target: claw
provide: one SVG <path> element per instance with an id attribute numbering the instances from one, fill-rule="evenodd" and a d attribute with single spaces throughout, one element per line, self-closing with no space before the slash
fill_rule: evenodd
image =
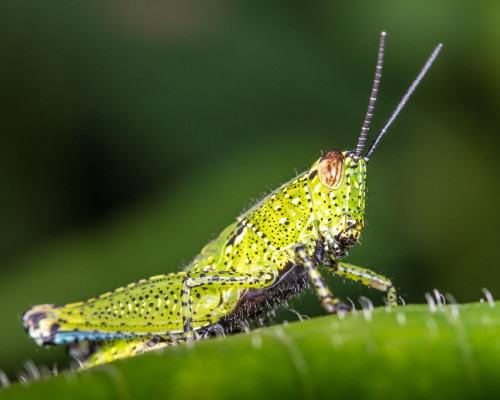
<path id="1" fill-rule="evenodd" d="M 352 311 L 352 307 L 351 306 L 341 302 L 340 302 L 336 304 L 336 312 L 339 313 L 346 313 Z"/>
<path id="2" fill-rule="evenodd" d="M 352 310 L 351 306 L 350 306 L 335 299 L 328 299 L 330 301 L 325 301 L 326 299 L 323 301 L 323 305 L 326 310 L 329 314 L 337 313 L 338 314 L 344 314 Z"/>

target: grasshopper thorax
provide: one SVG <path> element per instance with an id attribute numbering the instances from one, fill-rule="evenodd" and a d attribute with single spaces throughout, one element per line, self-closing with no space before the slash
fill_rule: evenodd
<path id="1" fill-rule="evenodd" d="M 309 172 L 309 185 L 311 192 L 311 206 L 316 224 L 316 229 L 327 246 L 334 254 L 338 258 L 346 255 L 348 250 L 357 242 L 364 224 L 365 193 L 366 189 L 366 163 L 364 159 L 358 157 L 352 152 L 342 152 L 334 150 L 323 155 L 312 167 Z"/>

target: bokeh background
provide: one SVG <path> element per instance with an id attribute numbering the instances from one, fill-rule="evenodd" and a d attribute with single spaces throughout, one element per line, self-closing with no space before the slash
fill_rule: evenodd
<path id="1" fill-rule="evenodd" d="M 48 364 L 65 358 L 63 349 L 38 349 L 26 335 L 21 324 L 22 312 L 34 304 L 77 302 L 144 277 L 178 270 L 238 214 L 329 150 L 354 148 L 370 94 L 380 30 L 388 33 L 385 64 L 373 126 L 375 132 L 384 122 L 437 43 L 444 42 L 441 55 L 372 158 L 368 174 L 367 228 L 347 260 L 373 269 L 393 279 L 406 302 L 425 302 L 424 294 L 436 288 L 463 303 L 480 299 L 483 286 L 500 297 L 500 272 L 498 267 L 500 100 L 500 2 L 490 1 L 377 1 L 336 2 L 327 0 L 270 2 L 214 0 L 155 1 L 77 0 L 69 2 L 25 0 L 2 0 L 0 6 L 0 367 L 13 378 L 26 359 Z M 383 296 L 337 278 L 329 278 L 330 286 L 341 298 L 367 296 L 379 305 Z M 309 316 L 323 314 L 312 292 L 293 303 L 291 307 Z M 296 320 L 295 313 L 284 309 L 275 319 Z"/>

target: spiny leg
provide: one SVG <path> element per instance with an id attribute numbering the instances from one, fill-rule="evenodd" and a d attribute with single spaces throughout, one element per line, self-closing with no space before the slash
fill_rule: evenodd
<path id="1" fill-rule="evenodd" d="M 227 271 L 204 272 L 188 273 L 183 282 L 181 293 L 182 297 L 183 325 L 184 337 L 186 341 L 190 341 L 194 340 L 194 332 L 192 327 L 193 317 L 195 313 L 193 310 L 194 301 L 191 295 L 191 289 L 198 287 L 223 288 L 235 287 L 242 288 L 264 288 L 273 284 L 278 276 L 278 270 L 273 264 L 266 264 L 262 269 L 251 273 L 242 273 Z"/>
<path id="2" fill-rule="evenodd" d="M 299 244 L 294 247 L 295 254 L 298 260 L 307 270 L 314 286 L 317 294 L 323 306 L 328 313 L 334 313 L 340 311 L 345 311 L 350 310 L 348 306 L 340 302 L 340 299 L 335 298 L 323 280 L 319 271 L 312 261 L 307 251 L 306 246 Z"/>
<path id="3" fill-rule="evenodd" d="M 360 282 L 365 285 L 387 293 L 388 303 L 391 306 L 397 306 L 397 298 L 395 289 L 390 279 L 387 278 L 368 269 L 359 267 L 354 265 L 340 262 L 337 262 L 329 266 L 335 274 L 340 275 L 355 281 Z"/>

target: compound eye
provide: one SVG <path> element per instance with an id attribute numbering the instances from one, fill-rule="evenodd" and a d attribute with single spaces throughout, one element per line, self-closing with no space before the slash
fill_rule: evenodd
<path id="1" fill-rule="evenodd" d="M 321 183 L 326 186 L 332 189 L 335 189 L 339 187 L 342 181 L 344 164 L 344 156 L 340 151 L 334 150 L 325 154 L 321 159 L 318 166 L 318 176 Z"/>

